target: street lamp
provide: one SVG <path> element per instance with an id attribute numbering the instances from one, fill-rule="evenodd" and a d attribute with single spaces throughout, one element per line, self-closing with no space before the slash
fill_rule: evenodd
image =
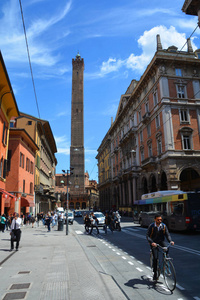
<path id="1" fill-rule="evenodd" d="M 71 167 L 69 168 L 71 169 L 66 171 L 64 170 L 61 171 L 65 174 L 63 175 L 67 174 L 67 198 L 66 213 L 66 235 L 68 235 L 68 214 L 69 204 L 68 206 L 69 202 L 69 195 L 68 191 L 69 179 L 69 175 L 70 175 L 74 174 L 70 171 L 74 169 L 75 168 Z"/>

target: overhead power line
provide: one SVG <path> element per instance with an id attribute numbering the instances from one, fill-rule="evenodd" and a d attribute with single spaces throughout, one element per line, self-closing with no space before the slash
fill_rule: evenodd
<path id="1" fill-rule="evenodd" d="M 36 91 L 34 80 L 32 68 L 31 62 L 29 49 L 27 37 L 26 32 L 25 24 L 23 15 L 23 11 L 22 7 L 21 0 L 19 0 L 20 7 L 22 19 L 23 26 L 25 38 L 27 50 L 28 57 L 29 63 L 31 74 L 32 81 L 33 85 L 34 92 L 36 103 L 38 114 L 38 115 L 40 119 L 40 115 L 38 103 Z"/>

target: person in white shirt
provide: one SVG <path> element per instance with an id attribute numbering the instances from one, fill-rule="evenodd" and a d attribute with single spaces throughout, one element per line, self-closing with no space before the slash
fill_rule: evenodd
<path id="1" fill-rule="evenodd" d="M 20 229 L 22 222 L 21 218 L 20 218 L 18 213 L 14 213 L 14 217 L 11 224 L 11 229 L 10 233 L 11 237 L 11 248 L 10 250 L 11 252 L 14 248 L 14 241 L 16 241 L 16 251 L 18 251 L 20 238 L 21 236 L 21 231 Z"/>

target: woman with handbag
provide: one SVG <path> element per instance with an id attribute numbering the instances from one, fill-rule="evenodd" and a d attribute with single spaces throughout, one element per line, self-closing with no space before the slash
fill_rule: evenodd
<path id="1" fill-rule="evenodd" d="M 18 213 L 16 213 L 15 212 L 14 217 L 11 224 L 11 233 L 10 231 L 11 239 L 11 247 L 10 251 L 12 251 L 14 248 L 14 241 L 16 241 L 16 251 L 18 251 L 19 243 L 21 235 L 21 232 L 20 227 L 22 222 L 21 218 L 20 218 Z"/>

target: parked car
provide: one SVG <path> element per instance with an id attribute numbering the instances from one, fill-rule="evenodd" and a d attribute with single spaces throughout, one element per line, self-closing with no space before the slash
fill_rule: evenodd
<path id="1" fill-rule="evenodd" d="M 80 211 L 75 211 L 75 215 L 74 213 L 75 217 L 82 217 L 82 212 Z"/>
<path id="2" fill-rule="evenodd" d="M 105 215 L 103 213 L 99 212 L 94 212 L 94 214 L 96 217 L 98 221 L 98 226 L 104 226 L 105 224 Z"/>

